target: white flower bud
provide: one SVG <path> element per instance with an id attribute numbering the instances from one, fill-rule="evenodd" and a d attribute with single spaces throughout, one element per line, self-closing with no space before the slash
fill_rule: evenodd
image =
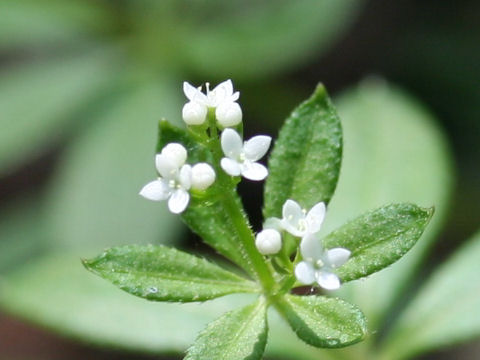
<path id="1" fill-rule="evenodd" d="M 206 105 L 201 104 L 195 101 L 190 101 L 184 105 L 182 111 L 182 115 L 183 119 L 187 125 L 200 125 L 204 123 L 206 119 L 208 110 Z"/>
<path id="2" fill-rule="evenodd" d="M 184 146 L 178 143 L 169 143 L 162 149 L 161 154 L 164 156 L 178 167 L 181 167 L 185 162 L 187 158 L 187 151 Z"/>
<path id="3" fill-rule="evenodd" d="M 192 187 L 199 190 L 204 190 L 214 183 L 216 177 L 214 169 L 210 165 L 206 163 L 197 163 L 192 168 Z"/>
<path id="4" fill-rule="evenodd" d="M 277 253 L 280 251 L 282 244 L 281 235 L 277 230 L 271 229 L 265 229 L 257 234 L 255 244 L 259 252 L 264 255 L 272 255 Z"/>
<path id="5" fill-rule="evenodd" d="M 218 121 L 223 127 L 231 127 L 239 124 L 242 120 L 242 112 L 241 108 L 238 103 L 229 101 L 223 102 L 216 108 L 215 114 Z"/>

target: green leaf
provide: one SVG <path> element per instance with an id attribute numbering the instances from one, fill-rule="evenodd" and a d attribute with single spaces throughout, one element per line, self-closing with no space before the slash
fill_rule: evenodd
<path id="1" fill-rule="evenodd" d="M 174 87 L 169 87 L 171 79 L 163 79 L 150 83 L 137 83 L 102 108 L 97 110 L 93 125 L 76 139 L 61 159 L 58 170 L 50 184 L 48 203 L 48 213 L 56 243 L 62 247 L 83 250 L 77 254 L 83 257 L 95 256 L 106 247 L 135 243 L 157 243 L 161 241 L 173 242 L 179 235 L 181 224 L 178 218 L 169 213 L 165 203 L 149 201 L 138 195 L 142 186 L 157 177 L 154 161 L 154 152 L 156 140 L 156 129 L 159 116 L 175 114 L 181 106 Z"/>
<path id="2" fill-rule="evenodd" d="M 339 174 L 342 154 L 342 131 L 340 121 L 323 85 L 319 85 L 311 97 L 295 109 L 282 127 L 269 160 L 269 174 L 265 187 L 265 203 L 263 213 L 265 218 L 281 215 L 282 206 L 287 199 L 292 199 L 300 203 L 302 207 L 309 209 L 315 204 L 322 201 L 328 203 L 334 193 Z"/>
<path id="3" fill-rule="evenodd" d="M 15 315 L 27 321 L 49 329 L 64 337 L 76 339 L 91 345 L 145 352 L 155 354 L 167 352 L 181 353 L 194 342 L 196 336 L 210 321 L 239 306 L 244 306 L 253 300 L 251 295 L 231 295 L 203 303 L 187 303 L 183 304 L 147 301 L 124 292 L 99 277 L 93 276 L 81 265 L 78 253 L 52 251 L 42 257 L 31 258 L 7 273 L 2 273 L 0 284 L 0 304 L 2 311 Z"/>
<path id="4" fill-rule="evenodd" d="M 94 35 L 94 32 L 103 31 L 112 25 L 111 13 L 107 11 L 98 3 L 93 3 L 86 1 L 71 0 L 67 1 L 61 0 L 50 0 L 41 2 L 34 0 L 1 0 L 0 5 L 0 12 L 2 16 L 0 22 L 0 47 L 5 48 L 17 47 L 58 45 L 58 43 L 76 40 L 89 35 Z"/>
<path id="5" fill-rule="evenodd" d="M 178 15 L 191 21 L 189 28 L 184 29 L 186 41 L 180 41 L 182 59 L 188 66 L 204 76 L 208 74 L 217 78 L 235 77 L 257 78 L 270 75 L 316 56 L 333 44 L 349 25 L 361 7 L 363 1 L 347 0 L 297 0 L 293 2 L 286 0 L 250 1 L 224 1 L 218 0 L 208 3 L 190 4 L 192 14 L 198 15 L 192 19 L 188 19 L 188 13 L 184 12 Z"/>
<path id="6" fill-rule="evenodd" d="M 344 282 L 367 276 L 390 265 L 402 257 L 413 247 L 424 231 L 433 213 L 433 209 L 424 209 L 412 204 L 393 204 L 369 212 L 347 223 L 323 239 L 323 246 L 327 249 L 341 247 L 351 250 L 351 256 L 347 263 L 338 268 L 336 272 Z"/>
<path id="7" fill-rule="evenodd" d="M 117 64 L 111 51 L 96 51 L 88 50 L 85 55 L 71 56 L 42 63 L 32 63 L 5 70 L 0 74 L 0 106 L 2 114 L 0 118 L 0 125 L 2 129 L 0 133 L 0 175 L 3 175 L 16 165 L 41 152 L 49 142 L 57 141 L 67 133 L 67 129 L 73 122 L 78 120 L 78 112 L 90 101 L 99 97 L 111 84 L 113 79 L 117 77 L 118 71 Z"/>
<path id="8" fill-rule="evenodd" d="M 266 345 L 268 326 L 267 328 L 266 311 L 267 307 L 264 299 L 260 298 L 257 302 L 243 308 L 225 314 L 218 319 L 208 325 L 206 329 L 200 333 L 193 346 L 189 349 L 185 360 L 219 360 L 223 359 L 236 360 L 250 360 L 261 359 Z"/>
<path id="9" fill-rule="evenodd" d="M 203 301 L 233 293 L 246 292 L 259 292 L 255 284 L 219 267 L 208 261 L 180 251 L 162 246 L 146 245 L 147 246 L 130 245 L 128 246 L 112 248 L 95 258 L 83 262 L 87 269 L 112 283 L 128 293 L 154 301 L 176 301 L 180 302 Z"/>
<path id="10" fill-rule="evenodd" d="M 367 332 L 365 317 L 358 308 L 340 299 L 321 296 L 296 296 L 287 294 L 284 298 L 279 299 L 275 305 L 280 314 L 286 319 L 299 338 L 311 345 L 324 348 L 338 348 L 347 346 L 362 341 Z"/>
<path id="11" fill-rule="evenodd" d="M 352 282 L 342 286 L 341 296 L 358 305 L 367 316 L 370 326 L 377 328 L 381 327 L 380 320 L 387 319 L 386 312 L 394 306 L 395 298 L 406 291 L 405 286 L 411 284 L 409 278 L 415 274 L 416 268 L 435 238 L 444 222 L 449 205 L 449 197 L 452 187 L 452 166 L 451 157 L 446 139 L 436 124 L 434 117 L 420 104 L 413 98 L 397 88 L 379 79 L 368 79 L 347 92 L 336 101 L 342 121 L 345 144 L 343 155 L 341 175 L 334 197 L 329 205 L 325 223 L 322 229 L 325 235 L 362 213 L 392 203 L 412 202 L 423 207 L 435 206 L 435 215 L 418 243 L 404 257 L 387 269 L 371 276 L 364 282 Z"/>
<path id="12" fill-rule="evenodd" d="M 399 359 L 411 358 L 417 354 L 432 350 L 436 350 L 456 344 L 475 339 L 480 336 L 480 284 L 477 277 L 480 272 L 480 233 L 478 233 L 449 259 L 437 269 L 418 292 L 413 300 L 399 317 L 389 336 L 385 339 L 386 343 L 383 348 L 384 358 Z"/>

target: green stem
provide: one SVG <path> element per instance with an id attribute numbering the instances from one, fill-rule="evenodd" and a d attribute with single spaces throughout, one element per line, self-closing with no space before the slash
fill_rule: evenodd
<path id="1" fill-rule="evenodd" d="M 271 294 L 275 284 L 273 276 L 269 268 L 262 255 L 259 253 L 254 244 L 255 240 L 254 235 L 249 226 L 245 215 L 235 199 L 229 192 L 225 197 L 224 200 L 225 209 L 231 218 L 239 236 L 242 241 L 243 246 L 252 263 L 255 272 L 266 294 Z"/>
<path id="2" fill-rule="evenodd" d="M 220 198 L 224 205 L 225 210 L 231 219 L 236 231 L 239 235 L 245 252 L 252 264 L 256 276 L 260 282 L 266 294 L 272 294 L 275 284 L 272 272 L 262 256 L 255 247 L 255 237 L 249 225 L 249 222 L 243 210 L 241 203 L 236 194 L 235 185 L 235 181 L 222 170 L 219 166 L 221 159 L 223 156 L 214 109 L 209 109 L 207 120 L 209 127 L 209 139 L 203 143 L 213 154 L 217 172 L 217 180 L 220 186 L 223 190 L 223 196 Z"/>

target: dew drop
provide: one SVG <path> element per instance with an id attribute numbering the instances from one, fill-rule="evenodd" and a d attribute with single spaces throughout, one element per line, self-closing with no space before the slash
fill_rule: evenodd
<path id="1" fill-rule="evenodd" d="M 150 287 L 147 289 L 148 293 L 153 294 L 157 293 L 158 292 L 158 288 L 154 287 Z"/>

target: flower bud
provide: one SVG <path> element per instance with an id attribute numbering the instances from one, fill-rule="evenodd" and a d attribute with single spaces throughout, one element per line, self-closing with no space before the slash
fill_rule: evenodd
<path id="1" fill-rule="evenodd" d="M 184 146 L 178 143 L 169 143 L 162 149 L 161 154 L 164 156 L 178 167 L 181 167 L 185 162 L 187 158 L 187 151 Z"/>
<path id="2" fill-rule="evenodd" d="M 204 190 L 214 183 L 216 177 L 214 169 L 210 165 L 206 163 L 198 163 L 192 167 L 192 187 L 199 190 Z"/>
<path id="3" fill-rule="evenodd" d="M 264 255 L 272 255 L 277 253 L 280 251 L 282 244 L 281 237 L 280 233 L 276 230 L 272 229 L 265 229 L 257 234 L 255 244 L 259 252 Z"/>
<path id="4" fill-rule="evenodd" d="M 222 102 L 216 109 L 215 115 L 219 123 L 224 127 L 232 127 L 239 124 L 242 120 L 242 112 L 241 108 L 238 103 L 234 102 L 226 101 L 228 102 Z"/>
<path id="5" fill-rule="evenodd" d="M 182 115 L 183 119 L 187 125 L 200 125 L 205 122 L 208 110 L 206 106 L 194 101 L 190 101 L 184 105 L 182 111 Z"/>

